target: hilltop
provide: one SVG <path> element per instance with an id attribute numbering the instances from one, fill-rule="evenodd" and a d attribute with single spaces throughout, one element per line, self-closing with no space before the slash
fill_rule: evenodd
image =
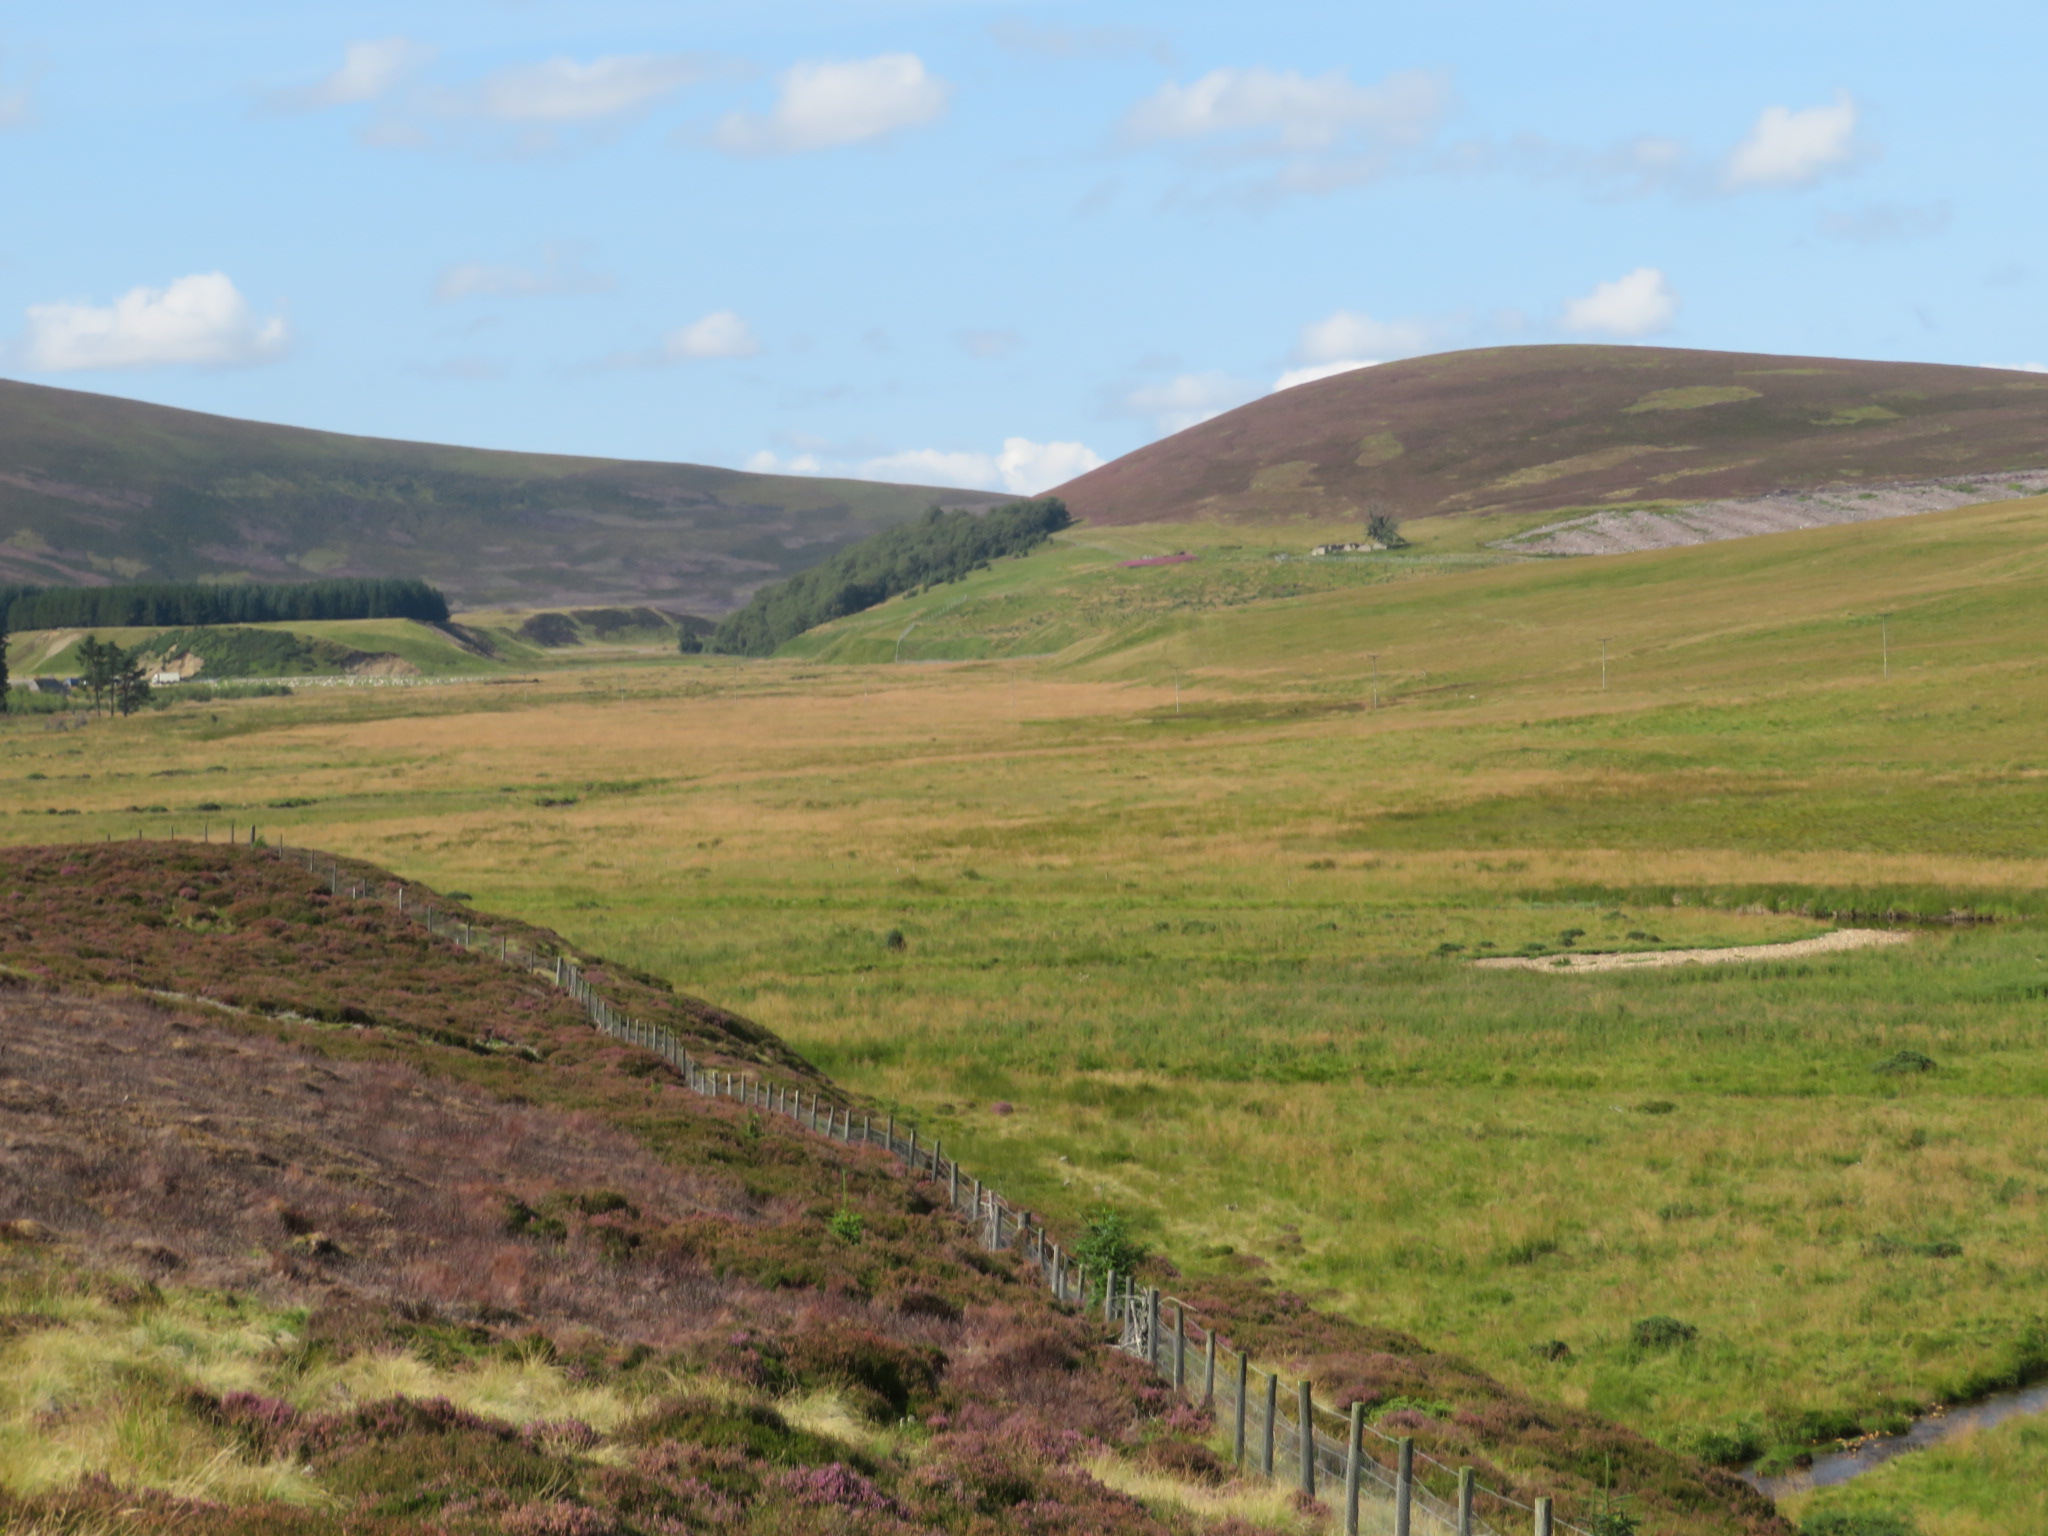
<path id="1" fill-rule="evenodd" d="M 1095 524 L 1362 518 L 1370 508 L 1414 518 L 1485 512 L 1533 513 L 1639 502 L 1694 503 L 1826 485 L 1879 483 L 2048 466 L 2048 377 L 1997 369 L 1644 347 L 1572 345 L 1513 347 L 1448 353 L 1365 368 L 1273 394 L 1134 452 L 1057 488 L 1076 516 Z"/>
<path id="2" fill-rule="evenodd" d="M 807 568 L 844 546 L 938 505 L 981 507 L 1008 497 L 925 486 L 755 474 L 695 465 L 495 451 L 361 437 L 233 419 L 87 393 L 0 380 L 0 581 L 43 585 L 249 577 L 409 576 L 434 582 L 462 607 L 537 607 L 626 604 L 716 614 L 738 607 L 755 587 Z"/>

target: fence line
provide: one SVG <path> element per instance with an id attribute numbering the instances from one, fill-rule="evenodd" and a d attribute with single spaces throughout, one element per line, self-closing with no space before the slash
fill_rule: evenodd
<path id="1" fill-rule="evenodd" d="M 935 1139 L 920 1140 L 916 1125 L 824 1100 L 817 1091 L 771 1083 L 757 1074 L 708 1067 L 691 1056 L 668 1028 L 631 1017 L 602 996 L 575 962 L 552 948 L 514 941 L 410 895 L 404 882 L 347 881 L 338 861 L 313 849 L 272 849 L 326 878 L 332 896 L 378 900 L 458 946 L 543 975 L 584 1009 L 598 1030 L 667 1060 L 689 1088 L 706 1096 L 739 1100 L 837 1142 L 881 1148 L 905 1163 L 911 1175 L 944 1186 L 949 1207 L 972 1224 L 987 1247 L 1014 1250 L 1029 1260 L 1056 1301 L 1083 1311 L 1099 1308 L 1116 1348 L 1145 1362 L 1170 1383 L 1177 1400 L 1211 1408 L 1219 1423 L 1230 1423 L 1237 1469 L 1294 1485 L 1309 1496 L 1342 1506 L 1345 1536 L 1361 1536 L 1371 1515 L 1376 1536 L 1506 1536 L 1509 1524 L 1543 1536 L 1591 1536 L 1555 1514 L 1550 1496 L 1523 1501 L 1479 1483 L 1470 1467 L 1451 1467 L 1365 1421 L 1363 1403 L 1340 1412 L 1314 1400 L 1312 1382 L 1299 1381 L 1286 1393 L 1279 1374 L 1259 1366 L 1207 1324 L 1184 1301 L 1115 1271 L 1092 1275 L 1032 1214 L 967 1172 Z"/>

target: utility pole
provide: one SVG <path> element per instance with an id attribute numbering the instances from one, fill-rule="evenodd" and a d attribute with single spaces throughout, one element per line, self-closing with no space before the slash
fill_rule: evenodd
<path id="1" fill-rule="evenodd" d="M 1607 691 L 1608 685 L 1608 637 L 1602 637 L 1600 641 L 1601 649 L 1601 685 L 1602 691 Z"/>

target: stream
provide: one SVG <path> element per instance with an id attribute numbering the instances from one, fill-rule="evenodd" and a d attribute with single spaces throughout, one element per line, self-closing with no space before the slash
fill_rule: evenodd
<path id="1" fill-rule="evenodd" d="M 1767 1477 L 1750 1470 L 1741 1474 L 1746 1482 L 1772 1499 L 1847 1482 L 1902 1454 L 1923 1449 L 1970 1430 L 1990 1427 L 2009 1419 L 2048 1411 L 2048 1382 L 1999 1393 L 1923 1417 L 1898 1434 L 1872 1436 L 1855 1443 L 1852 1447 L 1816 1456 L 1810 1466 Z"/>

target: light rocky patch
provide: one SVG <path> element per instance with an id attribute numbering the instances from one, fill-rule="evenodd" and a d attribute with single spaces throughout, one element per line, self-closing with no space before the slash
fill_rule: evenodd
<path id="1" fill-rule="evenodd" d="M 1911 516 L 1963 506 L 2048 493 L 2048 468 L 1866 486 L 1837 486 L 1802 492 L 1785 491 L 1754 499 L 1707 502 L 1664 509 L 1635 508 L 1596 512 L 1549 524 L 1497 542 L 1494 547 L 1526 553 L 1557 555 L 1602 555 L 1681 546 L 1822 526 Z"/>
<path id="2" fill-rule="evenodd" d="M 1526 969 L 1552 973 L 1658 968 L 1682 965 L 1781 960 L 1908 942 L 1911 934 L 1893 930 L 1844 929 L 1809 939 L 1773 944 L 1619 953 L 1494 957 L 1472 961 L 1476 967 L 1494 969 Z"/>

